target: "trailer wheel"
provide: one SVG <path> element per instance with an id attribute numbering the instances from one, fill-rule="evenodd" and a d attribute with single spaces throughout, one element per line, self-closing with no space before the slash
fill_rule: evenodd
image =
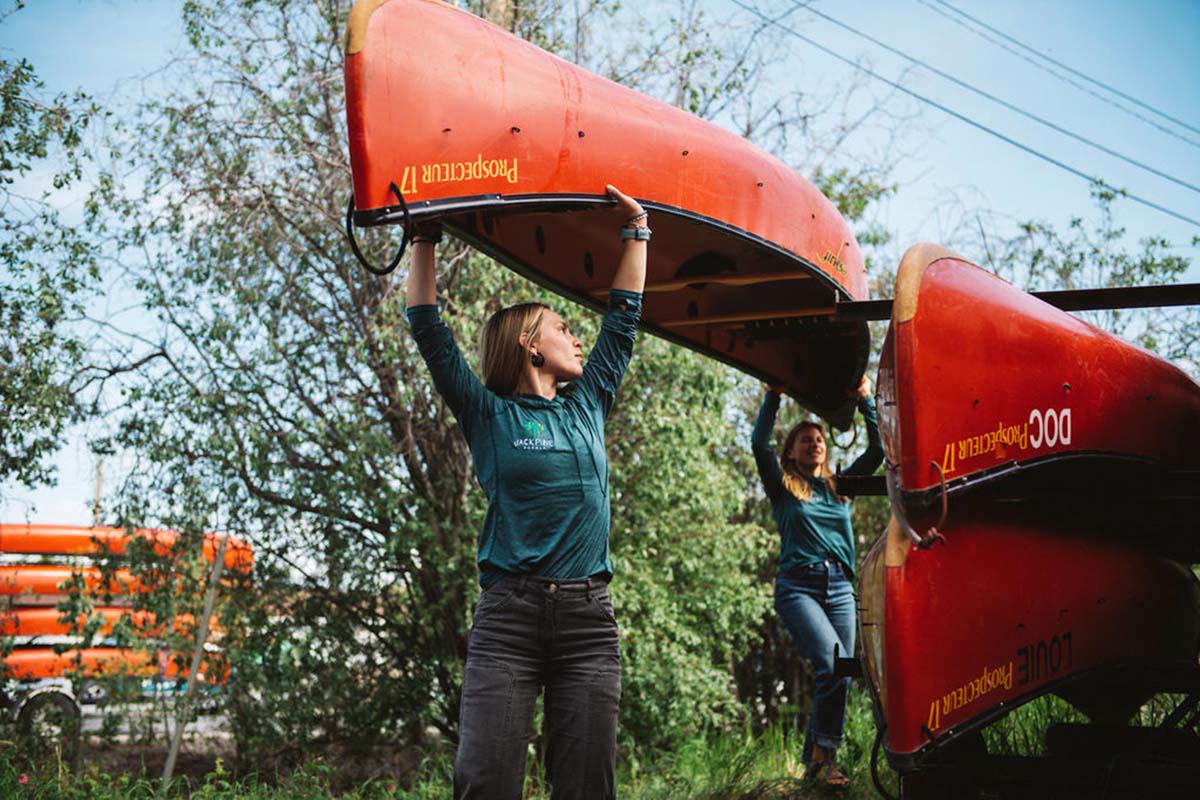
<path id="1" fill-rule="evenodd" d="M 68 695 L 55 691 L 38 693 L 27 700 L 22 706 L 17 719 L 19 735 L 34 756 L 57 754 L 63 762 L 75 766 L 79 755 L 81 732 L 81 711 L 77 704 Z"/>

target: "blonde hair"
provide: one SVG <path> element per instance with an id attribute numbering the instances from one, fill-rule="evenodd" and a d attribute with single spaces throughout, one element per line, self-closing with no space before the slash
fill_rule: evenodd
<path id="1" fill-rule="evenodd" d="M 516 392 L 529 354 L 520 342 L 520 334 L 526 334 L 526 346 L 537 342 L 544 312 L 550 308 L 542 304 L 533 302 L 519 304 L 502 309 L 491 316 L 481 332 L 479 345 L 480 369 L 485 386 L 491 391 L 500 395 L 510 395 Z"/>
<path id="2" fill-rule="evenodd" d="M 795 441 L 803 430 L 817 430 L 825 437 L 825 431 L 820 424 L 810 421 L 805 421 L 796 425 L 789 433 L 785 441 L 781 463 L 784 487 L 801 502 L 811 501 L 813 493 L 811 483 L 804 476 L 791 456 Z M 824 478 L 830 490 L 840 502 L 849 502 L 848 498 L 837 493 L 836 480 L 833 472 L 829 467 L 828 456 L 820 467 L 820 477 Z"/>

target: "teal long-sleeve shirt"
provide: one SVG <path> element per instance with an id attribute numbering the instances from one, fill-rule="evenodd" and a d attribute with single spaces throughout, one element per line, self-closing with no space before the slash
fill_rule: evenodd
<path id="1" fill-rule="evenodd" d="M 412 306 L 406 310 L 411 330 L 436 386 L 458 420 L 468 442 L 477 479 L 488 497 L 488 509 L 479 539 L 478 560 L 481 584 L 486 588 L 507 574 L 529 574 L 566 580 L 598 576 L 611 577 L 613 569 L 609 554 L 610 515 L 608 469 L 603 427 L 632 354 L 642 295 L 615 289 L 610 294 L 610 307 L 580 379 L 553 400 L 531 395 L 500 396 L 487 389 L 471 371 L 435 305 Z"/>
<path id="2" fill-rule="evenodd" d="M 783 473 L 770 441 L 781 396 L 768 391 L 760 409 L 752 434 L 752 450 L 781 538 L 781 550 L 778 568 L 780 574 L 828 559 L 835 559 L 845 567 L 848 575 L 852 575 L 855 567 L 855 546 L 850 515 L 851 503 L 839 501 L 823 478 L 805 475 L 814 490 L 809 501 L 798 500 L 783 484 Z M 881 464 L 884 456 L 874 401 L 869 397 L 858 400 L 858 406 L 866 423 L 869 447 L 843 473 L 851 475 L 870 475 Z"/>

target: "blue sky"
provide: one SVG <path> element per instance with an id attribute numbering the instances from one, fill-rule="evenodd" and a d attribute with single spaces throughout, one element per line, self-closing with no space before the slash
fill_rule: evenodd
<path id="1" fill-rule="evenodd" d="M 1027 219 L 1045 220 L 1061 227 L 1073 216 L 1093 216 L 1086 182 L 909 98 L 888 107 L 897 113 L 914 113 L 892 176 L 901 188 L 879 211 L 879 222 L 897 233 L 895 257 L 911 242 L 951 240 L 968 223 L 954 197 L 970 208 L 985 210 L 999 226 Z M 1200 186 L 1200 134 L 1159 119 L 1160 123 L 1197 143 L 1192 145 L 1135 119 L 1057 80 L 952 22 L 953 11 L 934 0 L 822 0 L 814 8 L 985 91 L 1186 182 Z M 1067 65 L 1200 129 L 1200 3 L 1196 0 L 1059 0 L 994 2 L 948 0 L 952 5 Z M 52 91 L 83 87 L 101 99 L 151 93 L 161 87 L 153 73 L 182 42 L 178 4 L 167 2 L 36 0 L 0 22 L 0 46 L 6 58 L 28 57 Z M 790 15 L 786 24 L 815 41 L 892 79 L 903 75 L 904 85 L 1063 162 L 1194 219 L 1200 219 L 1200 193 L 1173 184 L 1069 140 L 952 85 L 801 8 Z M 37 519 L 86 524 L 96 467 L 80 436 L 59 457 L 61 485 L 29 495 L 0 490 L 11 502 L 0 506 L 0 518 L 20 518 L 28 501 L 38 502 Z M 773 80 L 789 81 L 817 96 L 850 82 L 855 70 L 792 38 L 786 54 L 772 69 Z M 1132 241 L 1155 234 L 1181 245 L 1200 235 L 1200 228 L 1124 200 L 1115 208 Z M 752 17 L 728 0 L 703 0 L 709 19 L 747 22 Z M 846 156 L 878 149 L 878 141 L 866 135 L 846 143 Z M 789 0 L 756 0 L 765 13 L 777 14 L 795 4 Z M 1180 252 L 1200 262 L 1200 247 L 1186 246 Z M 1199 262 L 1187 278 L 1200 281 Z M 865 79 L 882 96 L 888 88 Z"/>

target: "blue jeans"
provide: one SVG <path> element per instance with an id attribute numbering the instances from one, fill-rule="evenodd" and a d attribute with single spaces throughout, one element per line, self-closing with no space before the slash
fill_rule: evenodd
<path id="1" fill-rule="evenodd" d="M 852 586 L 842 565 L 831 559 L 793 570 L 777 576 L 775 584 L 775 607 L 803 656 L 810 661 L 815 675 L 814 694 L 806 732 L 802 760 L 805 765 L 811 763 L 814 744 L 835 751 L 843 742 L 846 701 L 850 679 L 833 677 L 835 644 L 839 657 L 853 657 L 855 648 L 855 604 Z"/>
<path id="2" fill-rule="evenodd" d="M 519 800 L 522 796 L 526 760 L 538 692 L 544 690 L 544 736 L 546 743 L 546 770 L 553 800 L 609 799 L 615 796 L 616 735 L 621 683 L 617 625 L 606 583 L 598 580 L 558 582 L 530 576 L 507 576 L 484 591 L 477 605 L 469 638 L 460 709 L 460 738 L 454 773 L 454 797 L 463 800 Z"/>

